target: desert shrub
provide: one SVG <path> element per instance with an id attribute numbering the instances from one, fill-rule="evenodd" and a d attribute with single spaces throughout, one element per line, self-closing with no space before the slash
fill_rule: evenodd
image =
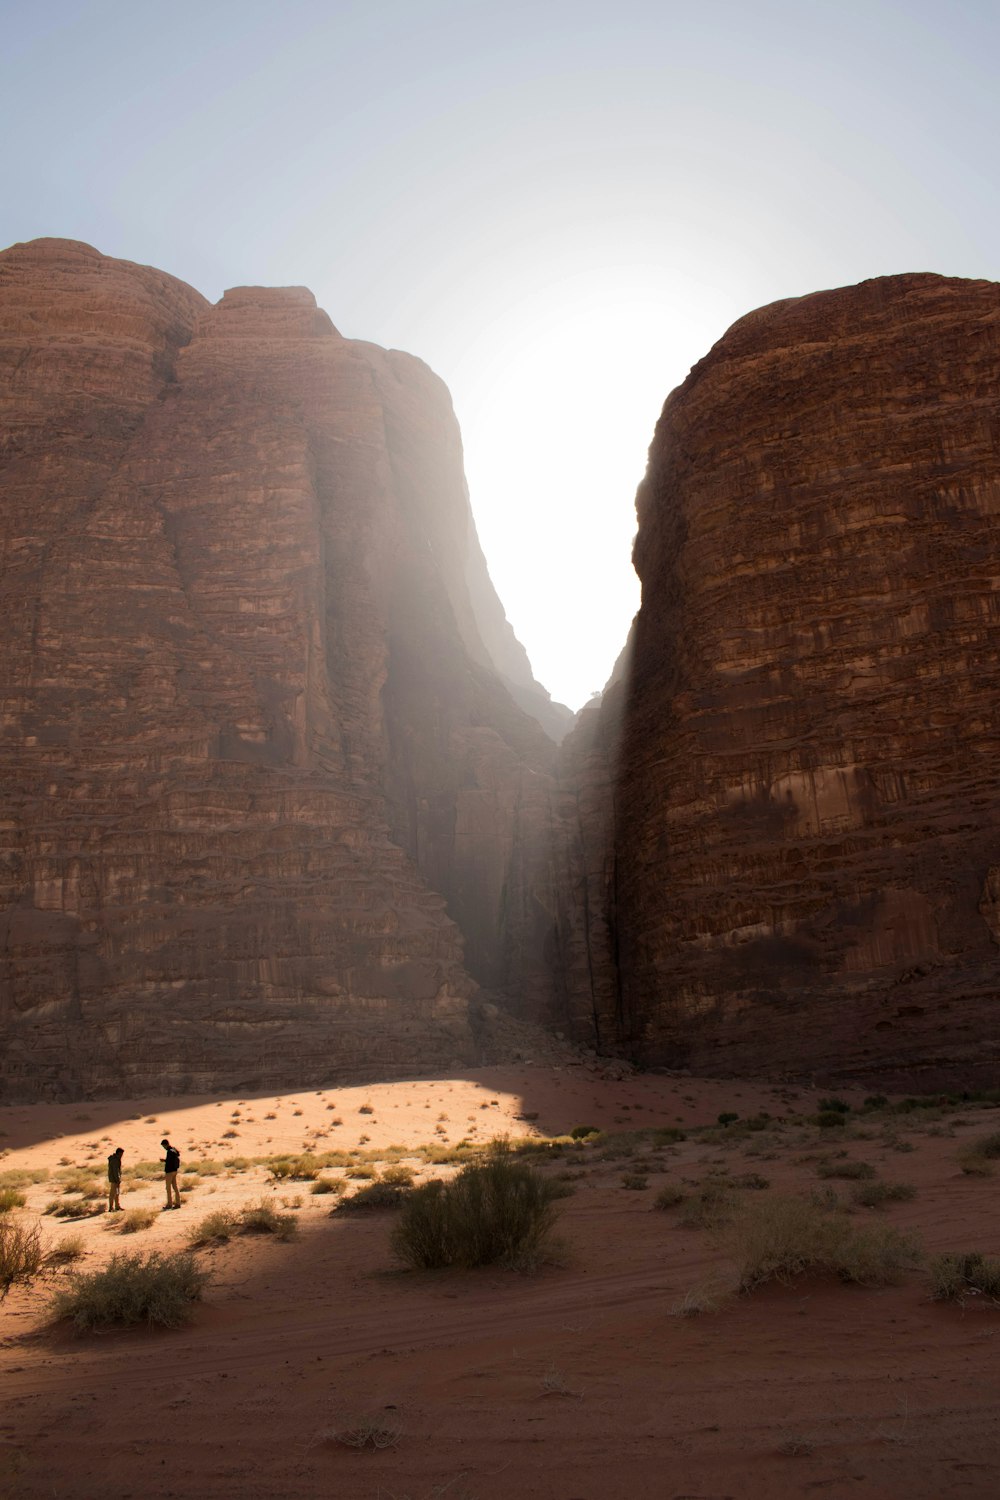
<path id="1" fill-rule="evenodd" d="M 490 1264 L 527 1268 L 545 1255 L 554 1221 L 553 1184 L 547 1183 L 526 1163 L 515 1160 L 507 1149 L 495 1145 L 482 1162 L 469 1163 L 448 1183 L 435 1181 L 414 1189 L 409 1195 L 401 1219 L 392 1236 L 392 1247 L 401 1260 L 417 1269 L 456 1266 L 467 1268 Z"/>
<path id="2" fill-rule="evenodd" d="M 684 1190 L 675 1184 L 667 1184 L 658 1191 L 653 1203 L 654 1208 L 658 1210 L 668 1210 L 681 1204 L 685 1198 Z"/>
<path id="3" fill-rule="evenodd" d="M 50 1171 L 46 1168 L 11 1168 L 0 1172 L 0 1188 L 19 1188 L 34 1185 L 48 1180 Z"/>
<path id="4" fill-rule="evenodd" d="M 297 1224 L 293 1214 L 279 1214 L 264 1198 L 257 1202 L 244 1205 L 239 1212 L 239 1225 L 244 1232 L 274 1234 L 278 1239 L 287 1240 L 296 1232 Z"/>
<path id="5" fill-rule="evenodd" d="M 114 1229 L 123 1234 L 137 1233 L 150 1228 L 159 1216 L 157 1210 L 146 1207 L 140 1207 L 127 1210 L 119 1217 L 109 1218 L 107 1227 Z"/>
<path id="6" fill-rule="evenodd" d="M 988 1177 L 993 1175 L 994 1169 L 992 1162 L 973 1151 L 968 1151 L 960 1154 L 958 1159 L 962 1174 L 977 1177 Z"/>
<path id="7" fill-rule="evenodd" d="M 51 1201 L 44 1210 L 45 1214 L 64 1219 L 78 1219 L 98 1216 L 105 1212 L 105 1206 L 103 1202 L 98 1203 L 81 1199 L 57 1199 Z"/>
<path id="8" fill-rule="evenodd" d="M 889 1105 L 889 1099 L 883 1094 L 865 1097 L 862 1108 L 864 1112 L 874 1112 L 887 1109 Z"/>
<path id="9" fill-rule="evenodd" d="M 104 1196 L 108 1185 L 96 1178 L 92 1173 L 84 1171 L 72 1171 L 61 1176 L 61 1187 L 64 1194 L 78 1194 L 91 1201 Z"/>
<path id="10" fill-rule="evenodd" d="M 687 1137 L 686 1131 L 678 1127 L 666 1126 L 655 1128 L 652 1133 L 651 1141 L 654 1146 L 659 1146 L 686 1141 Z"/>
<path id="11" fill-rule="evenodd" d="M 123 1171 L 123 1179 L 127 1182 L 133 1180 L 155 1180 L 163 1177 L 163 1166 L 161 1162 L 148 1160 L 124 1166 Z M 186 1170 L 195 1171 L 202 1170 L 203 1164 L 197 1164 L 193 1166 L 186 1166 Z"/>
<path id="12" fill-rule="evenodd" d="M 1000 1132 L 995 1132 L 967 1143 L 966 1149 L 980 1157 L 989 1160 L 1000 1158 Z"/>
<path id="13" fill-rule="evenodd" d="M 221 1174 L 229 1165 L 214 1159 L 204 1159 L 185 1163 L 185 1173 L 196 1174 L 200 1177 L 207 1177 Z"/>
<path id="14" fill-rule="evenodd" d="M 761 1191 L 770 1188 L 770 1180 L 756 1172 L 741 1174 L 733 1178 L 733 1183 L 736 1188 L 743 1190 Z"/>
<path id="15" fill-rule="evenodd" d="M 838 1112 L 845 1115 L 850 1112 L 850 1105 L 845 1101 L 838 1097 L 819 1100 L 818 1108 L 819 1112 Z"/>
<path id="16" fill-rule="evenodd" d="M 962 1300 L 969 1295 L 984 1294 L 1000 1302 L 1000 1259 L 988 1258 L 977 1252 L 959 1254 L 947 1254 L 935 1257 L 930 1264 L 932 1296 L 935 1300 Z"/>
<path id="17" fill-rule="evenodd" d="M 745 1123 L 747 1131 L 758 1133 L 768 1129 L 775 1123 L 767 1111 L 761 1111 L 756 1115 L 747 1119 Z"/>
<path id="18" fill-rule="evenodd" d="M 30 1282 L 41 1268 L 43 1258 L 40 1227 L 37 1221 L 27 1224 L 12 1219 L 2 1218 L 0 1222 L 0 1301 L 5 1298 L 13 1286 Z"/>
<path id="19" fill-rule="evenodd" d="M 863 1285 L 887 1285 L 900 1279 L 904 1271 L 920 1258 L 915 1243 L 900 1231 L 882 1226 L 857 1228 L 842 1216 L 834 1217 L 802 1198 L 777 1197 L 743 1206 L 719 1237 L 736 1265 L 739 1288 L 745 1292 L 772 1280 L 789 1281 L 807 1272 L 835 1274 L 844 1280 Z"/>
<path id="20" fill-rule="evenodd" d="M 381 1177 L 382 1183 L 406 1187 L 412 1186 L 414 1179 L 414 1172 L 411 1167 L 395 1164 L 384 1168 Z"/>
<path id="21" fill-rule="evenodd" d="M 909 1184 L 880 1181 L 876 1180 L 857 1184 L 850 1189 L 850 1197 L 853 1204 L 866 1207 L 879 1207 L 889 1202 L 911 1201 L 916 1195 L 916 1188 Z"/>
<path id="22" fill-rule="evenodd" d="M 733 1181 L 727 1177 L 708 1177 L 700 1186 L 696 1192 L 686 1197 L 679 1221 L 683 1227 L 704 1229 L 717 1227 L 728 1219 L 738 1200 Z"/>
<path id="23" fill-rule="evenodd" d="M 48 1253 L 46 1258 L 49 1263 L 54 1265 L 70 1263 L 82 1257 L 85 1253 L 85 1244 L 83 1236 L 78 1234 L 64 1236 Z"/>
<path id="24" fill-rule="evenodd" d="M 384 1419 L 381 1415 L 347 1418 L 336 1426 L 323 1431 L 320 1435 L 321 1440 L 350 1448 L 380 1450 L 395 1447 L 402 1435 L 402 1423 Z M 444 1489 L 434 1493 L 444 1494 Z"/>
<path id="25" fill-rule="evenodd" d="M 845 1160 L 836 1162 L 820 1161 L 817 1165 L 816 1170 L 819 1177 L 828 1179 L 861 1180 L 870 1180 L 876 1177 L 876 1169 L 869 1162 Z"/>
<path id="26" fill-rule="evenodd" d="M 401 1208 L 408 1195 L 408 1189 L 403 1185 L 390 1183 L 385 1181 L 378 1181 L 368 1183 L 349 1196 L 342 1197 L 334 1212 L 392 1209 Z"/>
<path id="27" fill-rule="evenodd" d="M 369 1116 L 374 1114 L 374 1108 L 370 1103 L 366 1103 L 359 1107 L 358 1114 L 369 1115 Z"/>
<path id="28" fill-rule="evenodd" d="M 642 1172 L 629 1172 L 622 1175 L 621 1184 L 624 1189 L 640 1191 L 648 1189 L 649 1184 L 647 1176 Z"/>
<path id="29" fill-rule="evenodd" d="M 347 1176 L 352 1179 L 371 1181 L 376 1179 L 378 1174 L 375 1168 L 368 1164 L 362 1163 L 356 1163 L 347 1169 Z"/>
<path id="30" fill-rule="evenodd" d="M 144 1257 L 141 1253 L 122 1253 L 114 1255 L 103 1269 L 89 1273 L 70 1273 L 67 1284 L 55 1293 L 52 1304 L 55 1318 L 69 1322 L 80 1332 L 102 1327 L 129 1326 L 141 1323 L 167 1327 L 178 1327 L 190 1317 L 192 1303 L 200 1298 L 207 1276 L 188 1252 L 166 1256 L 153 1252 Z"/>
<path id="31" fill-rule="evenodd" d="M 196 1225 L 190 1229 L 188 1239 L 193 1248 L 207 1245 L 228 1242 L 237 1231 L 237 1221 L 233 1213 L 223 1210 L 218 1210 L 207 1215 Z"/>
<path id="32" fill-rule="evenodd" d="M 739 1115 L 735 1112 L 722 1112 L 717 1117 L 717 1123 L 725 1128 L 739 1120 Z"/>
<path id="33" fill-rule="evenodd" d="M 304 1153 L 291 1159 L 289 1175 L 293 1180 L 313 1181 L 318 1176 L 322 1166 L 319 1159 L 311 1153 Z"/>
<path id="34" fill-rule="evenodd" d="M 812 1117 L 814 1122 L 820 1129 L 843 1128 L 847 1122 L 844 1114 L 837 1110 L 822 1110 Z"/>
<path id="35" fill-rule="evenodd" d="M 0 1188 L 0 1214 L 10 1212 L 12 1209 L 25 1206 L 27 1200 L 24 1193 L 13 1187 Z"/>
<path id="36" fill-rule="evenodd" d="M 346 1188 L 346 1183 L 344 1179 L 325 1176 L 319 1176 L 311 1185 L 310 1192 L 315 1195 L 328 1194 L 342 1194 Z"/>
<path id="37" fill-rule="evenodd" d="M 587 1137 L 599 1135 L 600 1131 L 598 1127 L 587 1125 L 582 1125 L 571 1128 L 570 1135 L 575 1140 L 587 1139 Z"/>

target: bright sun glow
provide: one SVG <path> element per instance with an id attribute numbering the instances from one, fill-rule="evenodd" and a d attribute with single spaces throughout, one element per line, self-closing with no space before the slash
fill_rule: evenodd
<path id="1" fill-rule="evenodd" d="M 487 349 L 456 371 L 455 396 L 463 432 L 472 505 L 493 579 L 518 637 L 528 644 L 536 677 L 559 699 L 575 709 L 606 682 L 639 601 L 639 585 L 629 560 L 635 528 L 634 497 L 663 400 L 720 333 L 724 324 L 708 326 L 704 291 L 630 268 L 610 268 L 555 281 L 505 309 L 488 332 Z"/>

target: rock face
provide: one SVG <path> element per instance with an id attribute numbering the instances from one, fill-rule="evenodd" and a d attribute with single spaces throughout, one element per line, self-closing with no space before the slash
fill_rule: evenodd
<path id="1" fill-rule="evenodd" d="M 214 307 L 178 280 L 66 241 L 38 241 L 0 254 L 0 583 L 5 643 L 0 673 L 0 1083 L 7 1096 L 260 1084 L 398 1072 L 476 1059 L 473 973 L 490 981 L 510 967 L 498 913 L 531 846 L 515 829 L 522 783 L 547 780 L 555 748 L 494 668 L 480 623 L 506 642 L 505 674 L 544 711 L 549 698 L 525 673 L 482 561 L 462 476 L 460 440 L 445 387 L 415 358 L 343 339 L 306 289 L 237 289 Z"/>
<path id="2" fill-rule="evenodd" d="M 596 957 L 616 970 L 619 1041 L 641 1059 L 711 1071 L 896 1077 L 902 1086 L 999 1077 L 1000 1052 L 1000 726 L 1000 285 L 913 274 L 776 304 L 739 321 L 666 402 L 639 497 L 635 562 L 643 584 L 614 794 L 615 893 L 611 942 Z"/>

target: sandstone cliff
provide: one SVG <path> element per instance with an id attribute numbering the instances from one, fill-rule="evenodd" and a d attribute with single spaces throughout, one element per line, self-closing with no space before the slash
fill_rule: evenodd
<path id="1" fill-rule="evenodd" d="M 237 289 L 214 307 L 177 280 L 67 241 L 38 241 L 0 254 L 0 583 L 5 645 L 0 672 L 0 1083 L 7 1096 L 265 1083 L 396 1073 L 479 1056 L 469 1021 L 475 971 L 490 981 L 505 970 L 499 911 L 530 845 L 515 829 L 522 784 L 546 778 L 555 747 L 517 705 L 492 663 L 478 622 L 505 623 L 482 563 L 463 480 L 459 437 L 445 387 L 416 359 L 343 339 L 305 289 Z M 468 960 L 456 922 L 467 925 Z"/>
<path id="2" fill-rule="evenodd" d="M 893 1076 L 906 1085 L 999 1077 L 1000 1033 L 997 871 L 1000 859 L 1000 285 L 911 274 L 776 304 L 738 322 L 665 404 L 639 495 L 635 561 L 643 586 L 614 793 L 615 897 L 611 955 L 619 1004 L 618 1039 L 639 1058 L 715 1072 Z"/>

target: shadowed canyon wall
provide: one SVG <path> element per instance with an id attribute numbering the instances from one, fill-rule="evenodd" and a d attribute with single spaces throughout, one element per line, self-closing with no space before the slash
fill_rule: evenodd
<path id="1" fill-rule="evenodd" d="M 614 791 L 615 896 L 613 965 L 620 1041 L 639 1058 L 709 1071 L 894 1076 L 903 1084 L 997 1080 L 1000 1039 L 1000 285 L 912 274 L 775 304 L 739 321 L 666 402 L 637 501 L 639 525 L 634 557 L 643 584 Z"/>
<path id="2" fill-rule="evenodd" d="M 665 403 L 638 498 L 642 608 L 603 699 L 572 718 L 535 681 L 490 582 L 469 509 L 458 429 L 446 388 L 417 358 L 342 338 L 306 289 L 236 289 L 214 306 L 177 280 L 68 241 L 38 241 L 0 254 L 0 921 L 0 1097 L 298 1083 L 474 1064 L 484 1055 L 489 997 L 605 1052 L 707 1072 L 876 1079 L 911 1088 L 998 1081 L 1000 962 L 1000 286 L 925 276 L 893 277 L 768 307 L 738 322 Z"/>
<path id="3" fill-rule="evenodd" d="M 511 695 L 530 701 L 557 733 L 568 717 L 535 683 L 490 585 L 468 506 L 458 433 L 446 388 L 415 358 L 343 339 L 306 289 L 237 289 L 214 307 L 178 280 L 69 241 L 36 241 L 0 255 L 0 584 L 5 642 L 0 677 L 0 1081 L 8 1096 L 266 1083 L 405 1071 L 478 1060 L 472 970 L 494 980 L 506 963 L 498 913 L 525 851 L 511 824 L 523 780 L 547 778 L 555 745 Z"/>

